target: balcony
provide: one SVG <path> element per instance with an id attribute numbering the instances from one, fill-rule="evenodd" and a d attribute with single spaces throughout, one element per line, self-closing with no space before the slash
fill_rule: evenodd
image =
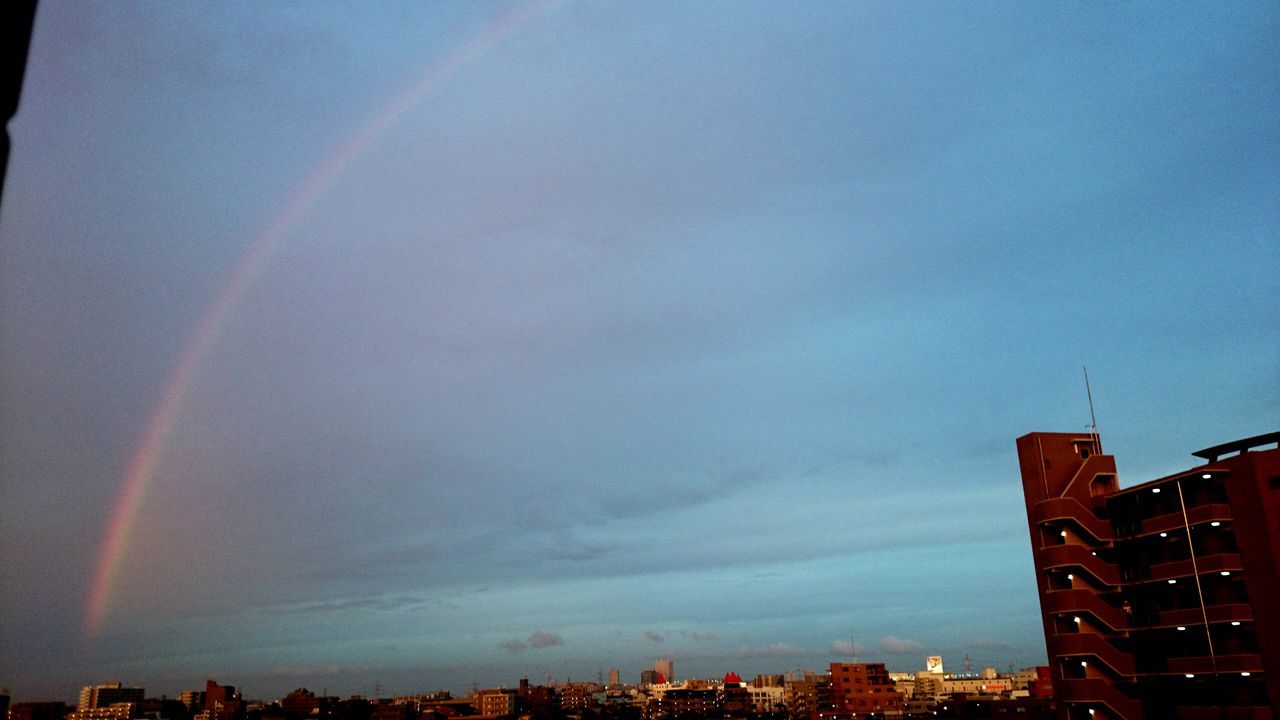
<path id="1" fill-rule="evenodd" d="M 1271 708 L 1263 706 L 1243 706 L 1239 707 L 1190 707 L 1177 709 L 1176 720 L 1274 720 L 1274 716 Z"/>
<path id="2" fill-rule="evenodd" d="M 1072 614 L 1089 613 L 1114 631 L 1124 631 L 1130 629 L 1130 620 L 1127 613 L 1108 604 L 1095 593 L 1089 590 L 1074 589 L 1068 590 L 1051 591 L 1044 594 L 1042 603 L 1045 612 L 1051 614 Z"/>
<path id="3" fill-rule="evenodd" d="M 1251 605 L 1244 603 L 1229 603 L 1205 606 L 1203 614 L 1200 607 L 1194 607 L 1163 611 L 1158 614 L 1158 621 L 1150 627 L 1155 628 L 1167 628 L 1181 626 L 1199 626 L 1203 624 L 1206 614 L 1210 623 L 1216 623 L 1236 621 L 1243 622 L 1253 620 Z"/>
<path id="4" fill-rule="evenodd" d="M 1103 584 L 1115 586 L 1120 584 L 1119 571 L 1115 566 L 1105 562 L 1095 555 L 1088 547 L 1077 545 L 1060 545 L 1043 548 L 1040 555 L 1042 569 L 1048 569 L 1077 566 L 1091 574 Z"/>
<path id="5" fill-rule="evenodd" d="M 1236 654 L 1232 655 L 1217 655 L 1212 660 L 1206 656 L 1174 658 L 1169 658 L 1167 662 L 1168 672 L 1176 674 L 1210 675 L 1214 672 L 1216 661 L 1216 669 L 1218 673 L 1228 673 L 1237 674 L 1241 672 L 1259 673 L 1264 670 L 1260 654 Z"/>
<path id="6" fill-rule="evenodd" d="M 1197 568 L 1201 575 L 1225 571 L 1238 572 L 1243 570 L 1241 556 L 1237 553 L 1219 553 L 1196 558 L 1196 564 L 1194 569 L 1190 558 L 1152 565 L 1150 569 L 1150 575 L 1144 578 L 1144 582 L 1164 581 L 1192 576 Z"/>
<path id="7" fill-rule="evenodd" d="M 1213 503 L 1187 508 L 1185 523 L 1181 510 L 1147 518 L 1142 521 L 1142 529 L 1139 535 L 1149 535 L 1161 532 L 1180 531 L 1185 531 L 1185 525 L 1189 524 L 1193 526 L 1214 521 L 1227 522 L 1233 519 L 1229 505 L 1222 503 Z"/>
<path id="8" fill-rule="evenodd" d="M 1104 638 L 1094 633 L 1083 632 L 1076 634 L 1065 634 L 1054 636 L 1053 641 L 1056 645 L 1055 655 L 1064 657 L 1089 656 L 1112 670 L 1116 675 L 1133 677 L 1137 674 L 1134 659 L 1131 654 L 1119 650 Z"/>
<path id="9" fill-rule="evenodd" d="M 1040 501 L 1031 507 L 1029 515 L 1032 524 L 1039 525 L 1047 522 L 1062 521 L 1073 522 L 1098 542 L 1107 542 L 1113 539 L 1111 523 L 1098 517 L 1094 512 L 1086 507 L 1078 499 L 1067 497 L 1059 497 Z"/>
<path id="10" fill-rule="evenodd" d="M 1058 701 L 1068 703 L 1088 703 L 1104 705 L 1115 715 L 1126 720 L 1141 720 L 1143 716 L 1141 704 L 1118 691 L 1109 681 L 1097 679 L 1055 679 L 1053 681 L 1054 694 Z"/>

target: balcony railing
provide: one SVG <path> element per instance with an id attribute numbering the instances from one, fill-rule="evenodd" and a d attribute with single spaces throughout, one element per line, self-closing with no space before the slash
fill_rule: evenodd
<path id="1" fill-rule="evenodd" d="M 1141 520 L 1141 531 L 1136 535 L 1147 535 L 1178 530 L 1184 530 L 1186 523 L 1193 526 L 1214 521 L 1227 522 L 1233 519 L 1229 505 L 1222 503 L 1211 503 L 1197 506 L 1188 506 L 1186 510 L 1187 515 L 1185 524 L 1181 509 L 1179 509 Z"/>
<path id="2" fill-rule="evenodd" d="M 1226 571 L 1231 572 L 1239 572 L 1243 570 L 1242 557 L 1237 553 L 1219 553 L 1214 555 L 1198 556 L 1193 570 L 1193 564 L 1190 558 L 1152 565 L 1149 574 L 1143 581 L 1150 582 L 1189 577 L 1198 569 L 1200 574 L 1208 574 Z"/>
<path id="3" fill-rule="evenodd" d="M 1203 625 L 1206 614 L 1210 623 L 1216 623 L 1237 621 L 1242 622 L 1253 620 L 1251 605 L 1244 603 L 1228 603 L 1224 604 L 1205 606 L 1203 613 L 1200 607 L 1183 608 L 1158 612 L 1158 621 L 1150 626 L 1154 628 L 1167 628 L 1181 626 L 1194 626 Z"/>
<path id="4" fill-rule="evenodd" d="M 1032 522 L 1037 525 L 1055 521 L 1072 521 L 1097 541 L 1106 542 L 1114 539 L 1111 523 L 1100 518 L 1075 498 L 1059 497 L 1041 501 L 1032 506 L 1029 515 Z"/>
<path id="5" fill-rule="evenodd" d="M 1106 706 L 1116 716 L 1125 720 L 1141 720 L 1143 716 L 1141 704 L 1117 690 L 1109 681 L 1098 679 L 1053 679 L 1054 694 L 1060 702 L 1075 703 L 1092 703 Z"/>
<path id="6" fill-rule="evenodd" d="M 1054 641 L 1057 647 L 1056 654 L 1060 656 L 1068 656 L 1077 657 L 1090 656 L 1109 668 L 1117 675 L 1126 676 L 1133 676 L 1137 674 L 1133 655 L 1118 649 L 1101 636 L 1087 631 L 1075 634 L 1056 635 Z"/>
<path id="7" fill-rule="evenodd" d="M 1215 661 L 1217 673 L 1228 673 L 1237 674 L 1243 672 L 1258 673 L 1264 671 L 1260 654 L 1233 654 L 1231 655 L 1217 655 L 1212 659 L 1207 656 L 1172 658 L 1167 659 L 1167 665 L 1169 673 L 1205 675 L 1210 674 L 1215 670 Z"/>
<path id="8" fill-rule="evenodd" d="M 1119 571 L 1115 566 L 1104 561 L 1098 557 L 1087 547 L 1078 545 L 1060 545 L 1043 548 L 1041 554 L 1042 568 L 1047 569 L 1077 566 L 1088 572 L 1105 585 L 1117 585 L 1121 583 Z"/>
<path id="9" fill-rule="evenodd" d="M 1092 591 L 1080 589 L 1049 591 L 1043 597 L 1043 607 L 1049 614 L 1072 614 L 1089 613 L 1115 632 L 1127 630 L 1131 627 L 1130 619 L 1127 613 L 1108 604 Z"/>

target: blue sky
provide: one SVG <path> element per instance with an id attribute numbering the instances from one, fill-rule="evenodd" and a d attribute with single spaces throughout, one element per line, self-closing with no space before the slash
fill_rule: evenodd
<path id="1" fill-rule="evenodd" d="M 43 2 L 39 10 L 0 217 L 0 644 L 0 682 L 18 698 L 71 697 L 80 685 L 112 678 L 173 694 L 213 676 L 269 698 L 302 684 L 335 692 L 403 692 L 594 675 L 615 666 L 632 681 L 657 657 L 674 657 L 678 676 L 816 669 L 853 654 L 907 671 L 932 654 L 1005 668 L 1045 659 L 1013 440 L 1028 431 L 1080 431 L 1090 422 L 1080 368 L 1089 365 L 1104 446 L 1117 455 L 1123 484 L 1187 467 L 1193 449 L 1277 428 L 1280 142 L 1280 21 L 1276 4 L 509 4 L 132 4 Z M 299 187 L 420 77 L 461 54 L 466 60 L 365 147 L 292 224 L 202 356 L 162 452 L 98 637 L 81 630 L 94 569 L 128 461 L 201 318 Z"/>

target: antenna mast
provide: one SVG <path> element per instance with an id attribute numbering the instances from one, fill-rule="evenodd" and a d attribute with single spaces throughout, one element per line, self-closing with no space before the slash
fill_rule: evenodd
<path id="1" fill-rule="evenodd" d="M 1097 429 L 1096 418 L 1087 371 L 1087 366 L 1082 366 L 1084 372 L 1084 376 L 1091 418 L 1091 432 L 1094 443 L 1094 451 L 1101 454 L 1100 442 Z"/>

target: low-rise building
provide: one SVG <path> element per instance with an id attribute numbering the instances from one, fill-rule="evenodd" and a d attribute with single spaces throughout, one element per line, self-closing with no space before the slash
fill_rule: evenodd
<path id="1" fill-rule="evenodd" d="M 854 717 L 865 717 L 873 714 L 880 715 L 887 712 L 900 713 L 904 707 L 902 697 L 897 691 L 883 663 L 830 663 L 830 696 L 833 709 L 838 713 Z"/>
<path id="2" fill-rule="evenodd" d="M 473 704 L 480 715 L 504 717 L 515 715 L 517 708 L 516 693 L 514 689 L 495 688 L 476 691 L 473 698 Z"/>

